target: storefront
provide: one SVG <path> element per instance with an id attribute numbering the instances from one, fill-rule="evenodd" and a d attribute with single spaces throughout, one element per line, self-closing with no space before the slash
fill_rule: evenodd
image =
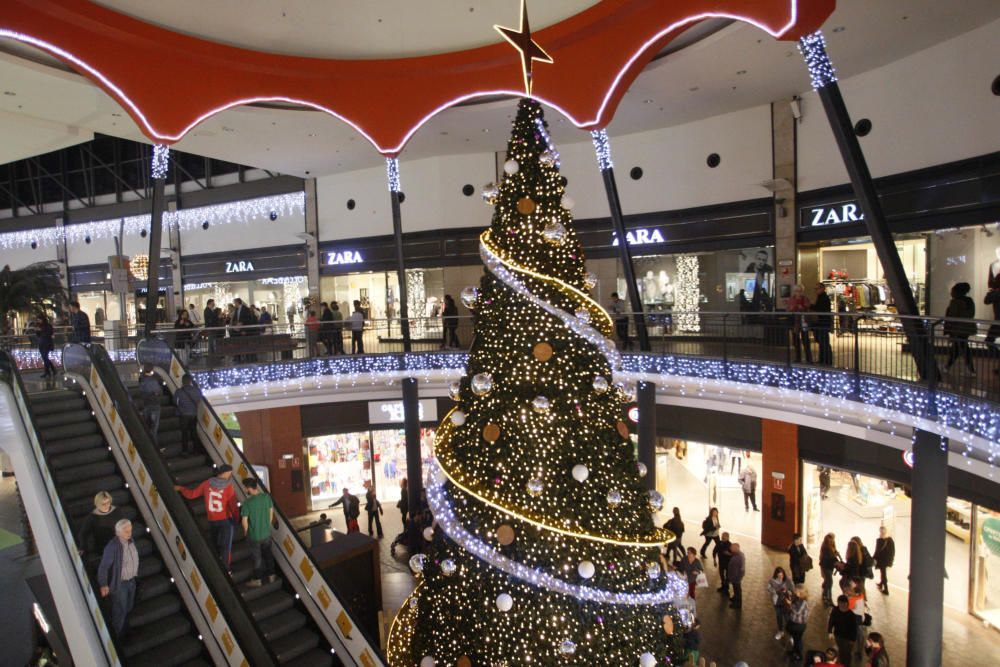
<path id="1" fill-rule="evenodd" d="M 114 321 L 122 319 L 122 305 L 124 301 L 124 314 L 130 327 L 136 326 L 137 319 L 141 320 L 144 312 L 147 292 L 145 278 L 132 280 L 132 291 L 118 294 L 113 291 L 111 276 L 108 265 L 94 265 L 81 267 L 72 267 L 69 271 L 70 292 L 90 318 L 92 326 L 96 329 L 102 329 L 104 321 Z M 172 278 L 169 260 L 161 260 L 159 280 L 159 320 L 164 322 L 172 310 Z"/>
<path id="2" fill-rule="evenodd" d="M 399 484 L 407 474 L 405 439 L 401 401 L 370 401 L 367 406 L 370 426 L 343 432 L 307 437 L 310 508 L 314 510 L 324 509 L 341 495 L 345 488 L 358 497 L 364 494 L 366 485 L 373 485 L 381 502 L 394 505 L 400 498 Z M 420 433 L 424 480 L 428 478 L 434 458 L 433 443 L 438 412 L 436 399 L 421 399 L 420 404 L 422 426 Z"/>
<path id="3" fill-rule="evenodd" d="M 309 294 L 306 272 L 306 256 L 301 246 L 286 247 L 221 254 L 185 256 L 182 261 L 185 305 L 193 303 L 198 313 L 202 313 L 210 299 L 215 301 L 216 307 L 223 308 L 237 298 L 269 312 L 275 323 L 288 323 L 290 313 L 295 321 L 302 321 L 303 305 Z"/>
<path id="4" fill-rule="evenodd" d="M 971 533 L 975 538 L 972 542 L 972 590 L 970 610 L 974 615 L 995 628 L 1000 628 L 1000 513 L 975 505 L 972 512 Z"/>

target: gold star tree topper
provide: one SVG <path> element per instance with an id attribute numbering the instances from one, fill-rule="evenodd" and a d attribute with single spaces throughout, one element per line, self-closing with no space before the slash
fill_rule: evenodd
<path id="1" fill-rule="evenodd" d="M 520 54 L 526 95 L 531 97 L 532 81 L 532 69 L 533 61 L 537 61 L 551 64 L 555 61 L 532 39 L 526 0 L 521 0 L 521 15 L 520 26 L 518 30 L 494 24 L 494 29 L 498 31 L 504 39 L 508 41 Z"/>

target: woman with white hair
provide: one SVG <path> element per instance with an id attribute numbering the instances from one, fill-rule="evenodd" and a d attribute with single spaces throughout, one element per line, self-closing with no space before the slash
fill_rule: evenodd
<path id="1" fill-rule="evenodd" d="M 109 492 L 101 490 L 94 497 L 94 509 L 84 519 L 80 527 L 78 545 L 84 555 L 89 556 L 100 554 L 102 549 L 115 534 L 115 526 L 118 521 L 127 518 L 121 510 L 113 504 L 113 497 Z"/>

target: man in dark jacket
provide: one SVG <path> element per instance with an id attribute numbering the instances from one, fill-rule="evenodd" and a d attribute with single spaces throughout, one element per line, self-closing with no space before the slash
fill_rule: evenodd
<path id="1" fill-rule="evenodd" d="M 200 390 L 194 383 L 191 375 L 187 373 L 182 377 L 182 387 L 177 390 L 173 396 L 180 422 L 181 430 L 182 451 L 185 456 L 193 456 L 198 442 L 197 426 L 198 412 L 202 397 Z"/>
<path id="2" fill-rule="evenodd" d="M 342 497 L 329 506 L 329 509 L 342 504 L 347 532 L 359 532 L 359 528 L 357 520 L 360 515 L 360 503 L 358 498 L 350 493 L 348 488 L 344 487 Z"/>
<path id="3" fill-rule="evenodd" d="M 72 328 L 72 336 L 73 342 L 85 344 L 91 343 L 91 330 L 89 316 L 81 309 L 78 301 L 73 301 L 69 304 L 70 316 L 70 325 Z"/>
<path id="4" fill-rule="evenodd" d="M 128 633 L 128 617 L 135 603 L 136 583 L 139 565 L 139 557 L 132 535 L 132 523 L 127 519 L 122 519 L 115 524 L 115 536 L 106 544 L 98 570 L 98 581 L 101 597 L 112 596 L 112 629 L 119 640 Z"/>
<path id="5" fill-rule="evenodd" d="M 858 636 L 859 616 L 850 609 L 849 598 L 845 595 L 840 595 L 837 600 L 837 606 L 831 612 L 828 622 L 828 631 L 830 638 L 835 640 L 839 655 L 848 661 L 853 654 L 855 642 Z"/>
<path id="6" fill-rule="evenodd" d="M 713 557 L 713 561 L 717 560 L 720 577 L 720 586 L 717 591 L 727 594 L 727 598 L 730 593 L 729 588 L 728 571 L 728 567 L 732 557 L 730 536 L 728 532 L 722 532 L 720 541 L 716 542 L 715 546 L 712 552 Z"/>
<path id="7" fill-rule="evenodd" d="M 727 566 L 727 575 L 728 583 L 732 586 L 733 594 L 730 607 L 734 609 L 741 609 L 742 605 L 742 581 L 745 575 L 745 557 L 740 548 L 739 543 L 733 543 L 730 547 L 731 558 Z"/>
<path id="8" fill-rule="evenodd" d="M 366 482 L 366 503 L 365 508 L 368 520 L 368 533 L 372 536 L 372 529 L 373 519 L 377 530 L 378 539 L 384 538 L 384 534 L 379 515 L 383 514 L 383 510 L 374 490 L 370 484 Z"/>
<path id="9" fill-rule="evenodd" d="M 888 588 L 887 569 L 893 566 L 895 551 L 894 539 L 888 535 L 887 527 L 883 526 L 879 530 L 879 536 L 876 541 L 875 546 L 875 552 L 873 556 L 874 562 L 881 575 L 881 579 L 878 585 L 879 590 L 885 595 L 889 594 Z"/>
<path id="10" fill-rule="evenodd" d="M 826 292 L 826 285 L 822 283 L 816 283 L 816 299 L 811 308 L 816 314 L 811 325 L 815 338 L 819 347 L 819 365 L 832 365 L 834 360 L 830 340 L 830 331 L 832 320 L 832 308 L 831 301 Z"/>
<path id="11" fill-rule="evenodd" d="M 332 355 L 334 348 L 333 332 L 334 324 L 334 315 L 327 302 L 321 304 L 321 314 L 320 319 L 321 323 L 320 332 L 320 340 L 326 348 L 328 355 Z"/>

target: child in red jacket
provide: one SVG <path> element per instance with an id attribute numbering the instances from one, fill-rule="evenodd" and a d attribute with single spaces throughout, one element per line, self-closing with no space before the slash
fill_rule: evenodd
<path id="1" fill-rule="evenodd" d="M 240 518 L 232 479 L 232 467 L 224 464 L 218 468 L 216 475 L 204 481 L 194 489 L 189 489 L 182 486 L 175 486 L 175 490 L 188 499 L 203 497 L 212 538 L 217 547 L 218 555 L 227 569 L 230 568 L 234 523 Z"/>

